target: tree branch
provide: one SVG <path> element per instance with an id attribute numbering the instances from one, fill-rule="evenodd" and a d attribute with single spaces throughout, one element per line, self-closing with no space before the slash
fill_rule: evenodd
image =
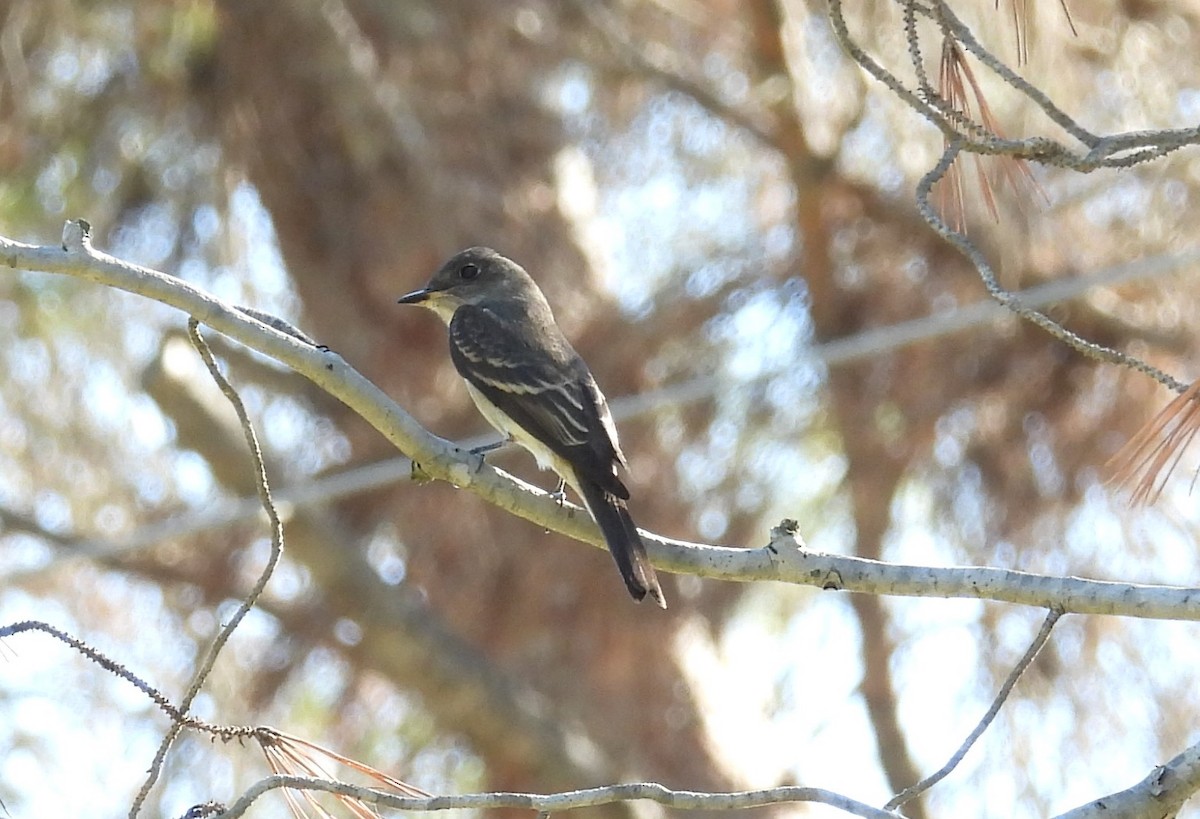
<path id="1" fill-rule="evenodd" d="M 1138 784 L 1126 790 L 1103 797 L 1059 815 L 1056 819 L 1161 819 L 1165 817 L 1174 817 L 1185 802 L 1200 789 L 1200 743 L 1188 748 L 1165 765 L 1156 768 Z"/>
<path id="2" fill-rule="evenodd" d="M 930 195 L 935 184 L 945 176 L 964 147 L 961 138 L 955 138 L 947 146 L 939 162 L 920 181 L 916 190 L 916 199 L 919 213 L 935 232 L 967 257 L 977 270 L 989 294 L 998 302 L 1013 313 L 1039 327 L 1085 356 L 1101 361 L 1124 366 L 1148 376 L 1178 393 L 1182 393 L 1188 386 L 1161 370 L 1138 358 L 1088 340 L 1069 330 L 1042 313 L 1028 307 L 1015 295 L 1001 286 L 992 267 L 983 254 L 964 233 L 953 228 L 940 217 L 930 201 Z"/>
<path id="3" fill-rule="evenodd" d="M 656 783 L 629 783 L 551 794 L 497 792 L 423 798 L 406 797 L 336 781 L 294 776 L 271 776 L 254 783 L 236 802 L 217 815 L 222 819 L 234 819 L 243 815 L 261 795 L 278 788 L 319 791 L 348 796 L 365 803 L 407 811 L 424 812 L 449 810 L 514 808 L 554 813 L 575 809 L 642 799 L 679 810 L 735 810 L 778 804 L 806 802 L 826 804 L 863 819 L 902 819 L 900 814 L 878 809 L 825 789 L 791 786 L 766 790 L 716 793 L 673 790 Z"/>
<path id="4" fill-rule="evenodd" d="M 241 397 L 220 371 L 214 356 L 202 336 L 196 318 L 188 321 L 188 334 L 195 348 L 201 356 L 212 378 L 235 410 L 254 466 L 253 475 L 261 506 L 269 520 L 271 536 L 271 551 L 256 583 L 240 603 L 235 613 L 219 630 L 194 674 L 191 682 L 178 708 L 181 715 L 186 716 L 229 638 L 252 608 L 266 586 L 282 554 L 283 546 L 283 525 L 272 497 L 260 444 Z M 146 779 L 136 795 L 129 812 L 130 819 L 135 819 L 159 776 L 167 754 L 184 727 L 182 722 L 176 718 L 163 738 L 149 769 Z M 78 236 L 81 247 L 87 248 L 87 235 Z M 280 329 L 274 322 L 268 322 L 270 326 Z"/>
<path id="5" fill-rule="evenodd" d="M 845 18 L 842 0 L 830 0 L 829 11 L 833 31 L 841 46 L 854 61 L 883 84 L 904 103 L 939 129 L 947 141 L 957 142 L 957 150 L 987 155 L 1003 155 L 1086 173 L 1102 168 L 1123 168 L 1155 159 L 1187 146 L 1200 144 L 1200 127 L 1146 131 L 1109 135 L 1096 135 L 1079 125 L 1033 85 L 1024 80 L 979 45 L 966 26 L 939 0 L 935 10 L 913 2 L 907 6 L 914 14 L 919 12 L 937 20 L 945 33 L 960 42 L 1003 80 L 1038 105 L 1053 121 L 1082 143 L 1087 150 L 1076 151 L 1049 137 L 1039 136 L 1016 140 L 999 138 L 946 106 L 939 96 L 930 96 L 925 88 L 913 91 L 897 76 L 879 63 L 860 46 L 851 35 Z M 909 50 L 913 50 L 915 33 L 909 32 Z"/>
<path id="6" fill-rule="evenodd" d="M 236 499 L 218 499 L 204 509 L 145 524 L 118 542 L 47 532 L 27 515 L 0 507 L 0 524 L 39 537 L 59 550 L 60 559 L 109 559 L 166 541 L 255 519 L 261 512 L 261 503 L 255 496 Z M 834 367 L 892 352 L 905 346 L 972 329 L 1011 316 L 1011 310 L 989 299 L 817 344 L 805 352 L 816 363 Z M 1144 258 L 1079 275 L 1066 273 L 1047 282 L 1012 294 L 1026 307 L 1038 308 L 1080 297 L 1092 289 L 1161 277 L 1200 264 L 1200 250 L 1193 250 Z M 282 487 L 274 493 L 279 503 L 296 506 L 327 502 L 410 480 L 414 463 L 407 457 L 396 457 L 317 477 L 305 483 Z M 639 393 L 615 398 L 609 402 L 615 419 L 620 421 L 644 415 L 667 405 L 677 407 L 712 398 L 730 387 L 728 378 L 707 373 Z M 5 578 L 15 584 L 43 573 L 51 564 L 11 571 Z M 470 450 L 496 440 L 495 433 L 486 433 L 456 442 L 460 450 Z M 784 369 L 772 369 L 739 384 L 763 384 L 784 374 Z M 258 319 L 256 312 L 238 308 Z"/>
<path id="7" fill-rule="evenodd" d="M 157 300 L 183 311 L 229 337 L 296 370 L 361 415 L 430 476 L 469 490 L 501 509 L 569 537 L 603 548 L 603 539 L 590 518 L 578 506 L 560 505 L 547 493 L 484 462 L 464 448 L 434 436 L 335 353 L 317 349 L 252 318 L 183 281 L 91 250 L 78 223 L 70 222 L 65 248 L 31 246 L 0 237 L 0 262 L 8 267 L 69 275 Z M 796 537 L 796 524 L 789 522 L 773 531 L 769 544 L 752 549 L 697 544 L 644 533 L 653 564 L 663 570 L 729 581 L 777 581 L 828 589 L 901 596 L 981 599 L 1058 609 L 1066 613 L 1103 614 L 1160 619 L 1200 620 L 1200 589 L 1135 584 L 1039 575 L 1001 569 L 974 567 L 938 568 L 890 564 L 858 558 L 811 552 Z"/>
<path id="8" fill-rule="evenodd" d="M 943 767 L 931 775 L 900 792 L 885 804 L 885 809 L 897 809 L 920 794 L 926 791 L 950 774 L 962 761 L 970 749 L 992 723 L 1021 676 L 1047 641 L 1054 626 L 1062 615 L 1061 611 L 1051 609 L 1038 633 L 1024 654 L 1010 672 L 985 715 Z"/>

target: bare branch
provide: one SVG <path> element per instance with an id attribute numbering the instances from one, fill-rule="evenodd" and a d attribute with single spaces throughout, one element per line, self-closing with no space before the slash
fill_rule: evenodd
<path id="1" fill-rule="evenodd" d="M 560 506 L 550 495 L 482 461 L 462 447 L 432 435 L 376 387 L 333 353 L 318 350 L 255 320 L 184 282 L 155 271 L 131 265 L 90 249 L 69 251 L 27 245 L 0 238 L 0 261 L 11 267 L 70 275 L 149 297 L 187 312 L 225 335 L 296 370 L 359 413 L 402 451 L 415 459 L 430 476 L 469 490 L 502 509 L 571 538 L 603 548 L 603 540 L 589 516 L 570 504 Z M 643 534 L 655 567 L 702 577 L 743 582 L 768 580 L 865 593 L 906 596 L 987 599 L 1073 612 L 1167 619 L 1200 620 L 1200 589 L 1141 585 L 1038 575 L 992 568 L 937 568 L 897 565 L 808 551 L 796 540 L 794 525 L 774 531 L 770 544 L 756 549 L 710 546 Z"/>
<path id="2" fill-rule="evenodd" d="M 919 14 L 936 18 L 946 35 L 958 41 L 998 76 L 1041 108 L 1047 116 L 1089 149 L 1082 154 L 1051 138 L 1040 136 L 1017 140 L 1001 138 L 955 111 L 940 97 L 921 90 L 913 91 L 893 73 L 881 65 L 854 41 L 848 29 L 841 0 L 830 0 L 829 13 L 835 35 L 845 51 L 865 70 L 881 82 L 903 102 L 939 129 L 947 140 L 956 142 L 958 151 L 983 154 L 1004 154 L 1014 158 L 1034 160 L 1046 165 L 1087 173 L 1102 168 L 1123 168 L 1153 160 L 1185 147 L 1200 144 L 1200 127 L 1135 132 L 1105 136 L 1095 135 L 1077 123 L 1034 86 L 1019 76 L 979 44 L 970 31 L 941 0 L 931 9 L 912 0 L 903 0 L 908 15 Z M 915 28 L 910 28 L 909 48 L 912 55 Z"/>
<path id="3" fill-rule="evenodd" d="M 1038 326 L 1084 355 L 1102 361 L 1124 366 L 1147 375 L 1177 392 L 1184 392 L 1186 385 L 1142 360 L 1090 341 L 1063 327 L 1044 314 L 1029 308 L 1012 293 L 1001 286 L 993 270 L 981 251 L 962 232 L 955 230 L 941 219 L 929 200 L 932 187 L 943 178 L 963 148 L 962 139 L 956 139 L 947 146 L 939 163 L 921 179 L 916 191 L 918 210 L 927 223 L 943 238 L 962 252 L 974 265 L 990 295 L 1007 309 Z"/>
<path id="4" fill-rule="evenodd" d="M 118 542 L 78 537 L 44 530 L 27 515 L 0 507 L 0 523 L 12 530 L 26 531 L 60 550 L 58 560 L 49 564 L 11 571 L 5 579 L 14 584 L 40 575 L 72 559 L 107 560 L 163 542 L 248 521 L 261 514 L 261 502 L 253 497 L 230 500 L 218 500 L 201 511 L 191 512 L 142 526 Z M 834 367 L 884 354 L 909 345 L 978 327 L 1012 315 L 1005 307 L 990 299 L 818 344 L 805 352 L 815 362 Z M 1027 307 L 1038 308 L 1076 298 L 1096 288 L 1161 277 L 1200 264 L 1200 251 L 1194 251 L 1144 258 L 1081 275 L 1065 275 L 1013 294 Z M 410 480 L 414 463 L 404 456 L 352 468 L 272 491 L 279 504 L 291 505 L 323 503 Z M 633 395 L 613 399 L 609 404 L 617 421 L 633 418 L 655 411 L 664 406 L 682 406 L 709 399 L 730 388 L 728 378 L 710 374 L 691 378 Z M 455 442 L 459 450 L 468 451 L 497 440 L 492 432 Z M 743 384 L 765 383 L 784 374 L 785 369 L 770 369 Z"/>
<path id="5" fill-rule="evenodd" d="M 991 706 L 972 732 L 944 766 L 933 774 L 901 792 L 886 803 L 885 809 L 892 810 L 897 809 L 942 780 L 958 766 L 969 750 L 994 720 L 1020 677 L 1032 662 L 1049 637 L 1054 626 L 1062 615 L 1060 610 L 1051 610 L 1031 644 L 1006 678 Z"/>
<path id="6" fill-rule="evenodd" d="M 747 550 L 693 545 L 685 550 L 672 549 L 661 563 L 656 560 L 656 565 L 701 576 L 743 580 L 774 580 L 814 586 L 827 590 L 840 590 L 889 595 L 943 598 L 974 598 L 1036 606 L 1071 613 L 1104 614 L 1161 619 L 1200 620 L 1200 588 L 1175 588 L 1032 574 L 1003 569 L 974 567 L 948 569 L 890 564 L 866 559 L 825 554 L 807 550 L 794 536 L 794 522 L 786 521 L 772 531 L 772 542 L 763 549 Z"/>
<path id="7" fill-rule="evenodd" d="M 1200 743 L 1185 750 L 1165 765 L 1157 767 L 1138 784 L 1126 790 L 1103 797 L 1059 815 L 1056 819 L 1160 819 L 1164 817 L 1174 817 L 1185 802 L 1200 789 Z"/>
<path id="8" fill-rule="evenodd" d="M 364 803 L 406 811 L 421 812 L 473 809 L 477 810 L 506 808 L 555 813 L 581 808 L 638 800 L 649 800 L 670 808 L 682 810 L 733 810 L 788 803 L 816 803 L 828 805 L 851 815 L 868 819 L 902 819 L 900 814 L 876 808 L 824 789 L 790 786 L 764 790 L 717 793 L 673 790 L 656 783 L 629 783 L 551 794 L 497 792 L 421 798 L 405 797 L 335 781 L 276 775 L 259 781 L 249 788 L 239 799 L 218 815 L 222 819 L 235 819 L 243 815 L 260 796 L 276 788 L 315 790 L 354 798 Z"/>
<path id="9" fill-rule="evenodd" d="M 271 535 L 271 550 L 267 561 L 255 585 L 241 602 L 236 612 L 219 631 L 197 670 L 179 706 L 179 713 L 185 716 L 209 675 L 221 651 L 234 631 L 252 608 L 268 582 L 282 554 L 283 544 L 283 529 L 281 520 L 272 498 L 260 445 L 241 398 L 220 371 L 213 354 L 201 335 L 195 317 L 188 321 L 189 337 L 219 388 L 231 403 L 239 419 L 254 466 L 253 473 L 261 504 L 269 519 Z M 171 746 L 185 726 L 181 721 L 176 720 L 167 731 L 150 766 L 147 777 L 132 803 L 129 815 L 132 819 L 136 817 L 160 774 L 162 765 Z M 89 249 L 86 232 L 80 237 L 80 249 Z"/>
<path id="10" fill-rule="evenodd" d="M 910 60 L 917 78 L 919 93 L 927 99 L 934 100 L 938 95 L 929 80 L 924 64 L 924 56 L 922 52 L 916 18 L 919 4 L 914 0 L 902 0 L 905 36 Z"/>
<path id="11" fill-rule="evenodd" d="M 62 642 L 105 670 L 131 684 L 148 697 L 161 710 L 175 721 L 182 722 L 187 719 L 169 700 L 164 694 L 135 674 L 122 664 L 110 658 L 85 642 L 49 624 L 39 621 L 22 621 L 0 627 L 0 640 L 28 632 L 38 632 L 46 634 Z"/>
<path id="12" fill-rule="evenodd" d="M 1005 82 L 1017 90 L 1041 108 L 1048 117 L 1087 147 L 1094 148 L 1100 143 L 1101 139 L 1084 128 L 1052 102 L 1042 91 L 1017 74 L 980 44 L 969 29 L 953 12 L 943 0 L 937 0 L 936 17 L 945 34 L 960 43 Z"/>
<path id="13" fill-rule="evenodd" d="M 128 682 L 144 694 L 165 714 L 175 723 L 206 733 L 226 741 L 254 736 L 261 733 L 273 737 L 282 735 L 273 729 L 264 727 L 238 726 L 221 726 L 188 716 L 174 704 L 160 691 L 124 666 L 83 641 L 43 621 L 23 621 L 0 626 L 0 639 L 27 633 L 44 633 L 60 641 L 110 673 Z"/>
<path id="14" fill-rule="evenodd" d="M 846 52 L 870 74 L 890 89 L 898 98 L 941 130 L 948 138 L 957 135 L 957 131 L 936 107 L 913 92 L 897 77 L 881 65 L 862 49 L 851 36 L 845 18 L 841 0 L 829 0 L 829 11 L 832 28 L 839 43 Z"/>

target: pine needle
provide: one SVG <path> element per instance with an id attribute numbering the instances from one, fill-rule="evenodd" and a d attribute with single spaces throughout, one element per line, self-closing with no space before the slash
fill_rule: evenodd
<path id="1" fill-rule="evenodd" d="M 1106 466 L 1111 472 L 1110 482 L 1131 492 L 1130 506 L 1151 505 L 1157 501 L 1184 451 L 1200 431 L 1200 379 L 1165 407 L 1115 454 Z"/>
<path id="2" fill-rule="evenodd" d="M 1011 15 L 1016 41 L 1016 61 L 1018 66 L 1027 65 L 1029 61 L 1029 35 L 1031 23 L 1031 0 L 1010 0 Z M 1075 26 L 1066 0 L 1058 0 L 1073 36 L 1078 37 L 1078 32 Z M 997 0 L 994 7 L 998 10 L 1001 3 Z"/>
<path id="3" fill-rule="evenodd" d="M 332 761 L 364 775 L 384 788 L 406 796 L 425 797 L 432 795 L 369 766 L 303 739 L 270 729 L 261 729 L 254 734 L 261 747 L 272 772 L 278 774 L 300 775 L 325 779 L 336 779 L 323 762 Z M 350 796 L 336 795 L 353 816 L 363 819 L 378 819 L 379 815 L 372 807 Z M 333 815 L 318 800 L 315 792 L 301 791 L 302 799 L 321 817 L 333 819 Z M 294 792 L 285 789 L 285 797 L 290 810 L 297 819 L 306 819 L 308 814 Z"/>
<path id="4" fill-rule="evenodd" d="M 1060 0 L 1060 5 L 1066 18 L 1072 34 L 1073 36 L 1078 37 L 1078 32 L 1075 26 L 1066 0 Z"/>
<path id="5" fill-rule="evenodd" d="M 945 37 L 943 43 L 939 72 L 939 93 L 951 108 L 971 120 L 976 109 L 981 126 L 1002 140 L 1005 135 L 990 107 L 963 50 L 953 38 Z M 993 156 L 993 171 L 989 175 L 979 154 L 972 156 L 983 202 L 993 220 L 998 222 L 1000 218 L 995 193 L 997 187 L 1006 183 L 1020 201 L 1026 198 L 1022 193 L 1033 193 L 1048 202 L 1044 189 L 1038 184 L 1026 160 L 1008 156 Z M 950 226 L 961 233 L 965 233 L 965 200 L 962 176 L 955 161 L 939 185 L 937 196 L 939 208 Z"/>

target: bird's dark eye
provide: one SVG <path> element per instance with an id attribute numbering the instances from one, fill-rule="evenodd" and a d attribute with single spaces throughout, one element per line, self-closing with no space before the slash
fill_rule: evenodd
<path id="1" fill-rule="evenodd" d="M 460 278 L 464 280 L 471 280 L 477 278 L 480 272 L 478 265 L 471 263 L 469 263 L 462 266 L 459 271 Z"/>

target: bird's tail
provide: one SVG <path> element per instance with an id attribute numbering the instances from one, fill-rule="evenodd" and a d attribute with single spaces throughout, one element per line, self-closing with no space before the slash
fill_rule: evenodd
<path id="1" fill-rule="evenodd" d="M 640 601 L 649 594 L 661 608 L 666 608 L 666 602 L 654 570 L 648 559 L 643 542 L 623 500 L 590 481 L 579 480 L 576 487 L 589 511 L 602 533 L 630 594 L 635 600 Z"/>

